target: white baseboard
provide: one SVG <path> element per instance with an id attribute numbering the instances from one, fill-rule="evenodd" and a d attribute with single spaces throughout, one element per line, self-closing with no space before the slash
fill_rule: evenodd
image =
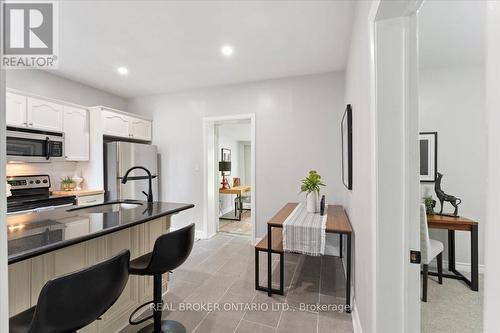
<path id="1" fill-rule="evenodd" d="M 199 230 L 195 230 L 195 239 L 201 239 L 205 238 L 203 236 L 203 231 Z M 171 227 L 170 226 L 170 231 L 174 231 L 179 229 L 181 228 Z"/>
<path id="2" fill-rule="evenodd" d="M 351 316 L 353 327 L 353 332 L 356 333 L 362 333 L 362 328 L 357 307 L 355 299 L 353 299 L 352 309 Z"/>
<path id="3" fill-rule="evenodd" d="M 471 267 L 470 263 L 468 263 L 456 262 L 455 265 L 456 269 L 461 272 L 471 272 Z M 480 264 L 478 268 L 479 268 L 479 272 L 480 274 L 484 274 L 485 270 L 485 265 L 481 264 Z M 448 260 L 443 260 L 443 269 L 446 270 L 448 266 Z M 436 263 L 437 262 L 433 261 L 430 266 L 431 268 L 435 269 L 437 268 Z"/>

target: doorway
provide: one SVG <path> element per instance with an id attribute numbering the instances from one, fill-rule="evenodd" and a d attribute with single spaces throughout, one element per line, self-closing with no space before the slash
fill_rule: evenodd
<path id="1" fill-rule="evenodd" d="M 422 145 L 420 161 L 430 161 L 422 166 L 431 173 L 421 170 L 421 197 L 432 205 L 427 210 L 440 213 L 441 207 L 435 187 L 440 187 L 447 194 L 459 198 L 456 223 L 466 218 L 478 223 L 476 234 L 477 241 L 473 241 L 473 231 L 445 230 L 429 228 L 430 241 L 443 247 L 443 272 L 445 276 L 441 285 L 435 275 L 427 278 L 427 301 L 421 303 L 421 331 L 425 333 L 442 332 L 482 332 L 483 302 L 484 286 L 483 282 L 484 260 L 484 224 L 486 220 L 487 174 L 488 149 L 485 74 L 485 63 L 486 1 L 455 1 L 451 3 L 425 0 L 417 14 L 419 48 L 418 105 L 420 141 Z M 455 208 L 448 202 L 444 202 L 442 212 L 453 215 Z M 436 272 L 437 260 L 431 260 L 428 271 Z M 429 160 L 426 153 L 428 146 L 435 152 Z M 461 274 L 465 275 L 468 281 L 457 280 Z M 432 209 L 433 199 L 436 203 Z M 442 176 L 436 175 L 438 171 Z"/>
<path id="2" fill-rule="evenodd" d="M 208 239 L 218 233 L 227 233 L 255 239 L 255 142 L 255 125 L 254 114 L 249 115 L 242 115 L 204 118 L 204 204 L 204 235 Z"/>
<path id="3" fill-rule="evenodd" d="M 252 216 L 251 203 L 251 149 L 250 120 L 237 120 L 221 122 L 215 125 L 215 135 L 218 146 L 216 151 L 219 155 L 217 159 L 219 168 L 215 173 L 219 173 L 219 194 L 218 209 L 219 213 L 218 232 L 230 233 L 231 234 L 251 236 L 252 231 L 251 214 Z"/>

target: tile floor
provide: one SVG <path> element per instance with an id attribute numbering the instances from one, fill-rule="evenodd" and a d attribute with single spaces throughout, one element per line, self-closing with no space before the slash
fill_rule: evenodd
<path id="1" fill-rule="evenodd" d="M 343 268 L 339 258 L 327 256 L 321 257 L 309 257 L 290 254 L 285 255 L 285 280 L 286 292 L 285 296 L 274 295 L 271 299 L 263 292 L 254 290 L 254 250 L 248 237 L 220 234 L 209 240 L 197 241 L 189 260 L 171 275 L 168 292 L 164 300 L 171 310 L 164 310 L 164 319 L 172 319 L 183 323 L 188 332 L 205 333 L 211 332 L 222 333 L 228 332 L 233 333 L 292 333 L 353 332 L 351 315 L 340 310 L 344 303 L 345 282 Z M 262 253 L 260 259 L 262 285 L 266 284 L 266 254 Z M 273 261 L 273 280 L 278 281 L 279 274 L 277 256 Z M 318 311 L 310 306 L 306 311 L 304 306 L 326 305 L 330 311 Z M 126 327 L 121 333 L 137 332 L 141 326 Z M 233 307 L 229 312 L 224 307 Z M 189 304 L 192 308 L 186 309 Z"/>

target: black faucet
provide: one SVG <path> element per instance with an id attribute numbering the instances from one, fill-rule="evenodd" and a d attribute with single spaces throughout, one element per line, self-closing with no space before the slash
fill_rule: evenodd
<path id="1" fill-rule="evenodd" d="M 152 178 L 153 178 L 151 173 L 147 168 L 140 166 L 135 166 L 127 170 L 121 181 L 122 184 L 126 184 L 128 180 L 128 175 L 132 170 L 137 169 L 141 169 L 145 171 L 148 175 L 149 183 L 149 188 L 148 193 L 142 191 L 143 194 L 147 196 L 147 200 L 150 204 L 151 203 L 153 202 L 152 183 Z"/>

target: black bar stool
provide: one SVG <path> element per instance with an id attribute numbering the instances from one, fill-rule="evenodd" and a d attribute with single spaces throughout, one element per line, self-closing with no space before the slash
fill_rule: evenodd
<path id="1" fill-rule="evenodd" d="M 121 294 L 127 283 L 129 274 L 128 272 L 130 256 L 130 252 L 126 250 L 111 258 L 90 267 L 52 279 L 45 284 L 40 293 L 37 305 L 14 316 L 9 321 L 9 333 L 62 333 L 75 332 L 96 320 L 112 306 Z"/>
<path id="2" fill-rule="evenodd" d="M 173 333 L 185 333 L 186 329 L 181 323 L 174 321 L 161 319 L 163 306 L 162 295 L 162 274 L 174 270 L 185 262 L 191 251 L 194 243 L 195 227 L 194 223 L 181 229 L 160 236 L 155 242 L 153 251 L 131 261 L 129 271 L 133 275 L 143 275 L 153 276 L 153 301 L 150 301 L 140 306 L 130 315 L 129 322 L 132 325 L 138 325 L 153 317 L 153 323 L 139 330 L 139 333 L 153 332 L 156 333 L 166 332 Z M 141 309 L 145 306 L 153 303 L 153 314 L 140 320 L 134 321 L 133 316 Z"/>

